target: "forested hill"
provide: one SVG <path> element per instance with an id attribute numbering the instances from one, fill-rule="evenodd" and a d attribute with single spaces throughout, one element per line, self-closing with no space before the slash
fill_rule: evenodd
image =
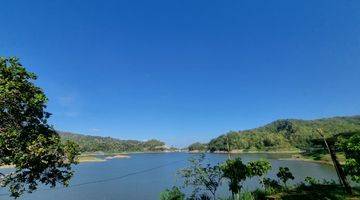
<path id="1" fill-rule="evenodd" d="M 106 152 L 136 152 L 157 151 L 161 151 L 166 149 L 165 143 L 161 141 L 153 139 L 144 142 L 135 140 L 122 140 L 109 137 L 92 136 L 72 133 L 68 132 L 59 132 L 57 132 L 61 135 L 62 140 L 70 140 L 76 142 L 80 147 L 80 152 L 95 152 L 99 151 Z"/>
<path id="2" fill-rule="evenodd" d="M 360 115 L 356 116 L 326 118 L 314 120 L 300 120 L 294 119 L 278 120 L 261 127 L 253 129 L 241 131 L 233 131 L 218 137 L 212 140 L 207 144 L 208 150 L 213 151 L 227 151 L 227 140 L 229 141 L 229 145 L 231 150 L 287 150 L 296 149 L 294 148 L 305 149 L 311 147 L 311 139 L 319 138 L 319 134 L 315 130 L 320 128 L 325 132 L 326 136 L 343 133 L 350 132 L 360 131 Z"/>

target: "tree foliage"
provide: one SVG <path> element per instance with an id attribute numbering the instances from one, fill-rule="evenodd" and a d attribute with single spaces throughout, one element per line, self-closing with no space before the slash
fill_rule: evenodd
<path id="1" fill-rule="evenodd" d="M 277 182 L 279 181 L 269 178 L 264 178 L 262 181 L 262 183 L 266 191 L 268 191 L 273 192 L 281 189 L 283 187 Z"/>
<path id="2" fill-rule="evenodd" d="M 184 200 L 185 198 L 185 194 L 181 192 L 181 191 L 177 186 L 176 188 L 175 186 L 170 189 L 166 189 L 166 190 L 160 193 L 160 200 Z"/>
<path id="3" fill-rule="evenodd" d="M 271 165 L 269 161 L 263 159 L 259 159 L 261 160 L 251 161 L 247 164 L 248 174 L 250 177 L 257 176 L 261 177 L 268 173 L 268 172 L 271 168 Z"/>
<path id="4" fill-rule="evenodd" d="M 201 154 L 197 157 L 193 157 L 189 160 L 190 162 L 190 166 L 184 169 L 179 172 L 184 179 L 184 186 L 186 187 L 190 186 L 193 190 L 192 194 L 190 199 L 209 199 L 206 194 L 210 193 L 213 199 L 216 199 L 216 192 L 222 181 L 226 179 L 228 182 L 229 190 L 232 194 L 232 198 L 239 198 L 241 195 L 242 183 L 248 178 L 258 176 L 261 178 L 266 175 L 271 168 L 271 164 L 266 160 L 262 160 L 252 161 L 247 164 L 243 163 L 240 157 L 229 159 L 224 162 L 223 163 L 211 166 L 209 165 L 204 166 L 203 163 L 205 158 L 205 154 Z M 268 179 L 264 179 L 264 181 L 260 181 L 260 183 L 263 183 L 266 188 L 272 187 L 274 183 Z M 209 193 L 200 193 L 205 191 Z M 278 184 L 275 186 L 279 186 Z M 274 189 L 278 189 L 277 187 Z"/>
<path id="5" fill-rule="evenodd" d="M 221 168 L 223 172 L 223 177 L 227 178 L 229 181 L 229 190 L 232 192 L 233 196 L 240 193 L 242 186 L 242 182 L 249 178 L 257 176 L 261 178 L 268 173 L 268 172 L 271 168 L 271 164 L 266 160 L 260 159 L 262 160 L 251 161 L 245 165 L 242 161 L 240 157 L 238 157 L 234 159 L 229 159 L 224 162 L 221 166 Z"/>
<path id="6" fill-rule="evenodd" d="M 356 133 L 348 139 L 341 139 L 339 143 L 342 150 L 344 151 L 346 159 L 344 166 L 345 173 L 350 176 L 353 181 L 360 183 L 360 132 Z"/>
<path id="7" fill-rule="evenodd" d="M 161 151 L 165 149 L 165 143 L 161 141 L 153 139 L 148 141 L 126 140 L 122 140 L 109 137 L 92 136 L 77 134 L 66 132 L 59 132 L 61 137 L 64 141 L 69 140 L 73 141 L 79 145 L 81 152 L 95 152 L 99 151 L 106 152 L 133 152 L 156 151 Z"/>
<path id="8" fill-rule="evenodd" d="M 294 178 L 288 167 L 280 167 L 277 176 L 284 184 L 284 187 L 278 183 L 279 181 L 264 177 L 271 170 L 271 165 L 269 161 L 261 159 L 259 160 L 251 161 L 246 164 L 243 163 L 240 157 L 237 157 L 233 159 L 228 159 L 222 163 L 213 166 L 208 165 L 204 166 L 203 163 L 205 158 L 205 154 L 200 154 L 199 156 L 190 158 L 190 165 L 188 168 L 182 169 L 179 173 L 184 180 L 184 186 L 186 187 L 190 186 L 193 190 L 192 194 L 188 199 L 194 200 L 211 199 L 207 194 L 212 194 L 212 199 L 216 199 L 216 192 L 218 188 L 222 183 L 223 180 L 227 180 L 229 188 L 232 194 L 232 197 L 227 199 L 244 199 L 247 192 L 242 191 L 242 185 L 247 178 L 258 177 L 260 178 L 260 183 L 263 184 L 265 190 L 263 191 L 259 189 L 249 194 L 248 198 L 264 199 L 266 195 L 269 195 L 277 193 L 287 188 L 286 184 L 289 179 L 293 180 Z M 166 190 L 167 195 L 171 190 Z"/>
<path id="9" fill-rule="evenodd" d="M 189 158 L 190 166 L 187 168 L 180 170 L 179 173 L 184 179 L 184 187 L 191 187 L 193 190 L 192 195 L 192 199 L 197 199 L 202 196 L 206 196 L 206 194 L 201 194 L 201 192 L 206 191 L 210 193 L 215 200 L 216 198 L 216 193 L 218 188 L 221 184 L 222 175 L 222 171 L 218 165 L 212 166 L 209 164 L 204 165 L 203 162 L 205 157 L 204 153 L 199 155 L 200 156 Z"/>
<path id="10" fill-rule="evenodd" d="M 278 171 L 277 176 L 284 184 L 286 188 L 286 185 L 287 181 L 291 179 L 292 181 L 294 178 L 294 177 L 292 173 L 290 171 L 288 167 L 279 167 L 279 173 Z"/>
<path id="11" fill-rule="evenodd" d="M 316 130 L 320 128 L 329 136 L 341 133 L 360 131 L 360 116 L 354 116 L 350 117 L 338 117 L 314 120 L 293 120 L 295 119 L 278 120 L 259 128 L 241 131 L 232 131 L 224 135 L 222 135 L 210 141 L 208 145 L 208 150 L 213 151 L 228 151 L 228 144 L 233 151 L 238 149 L 247 151 L 258 150 L 265 151 L 288 150 L 299 148 L 302 149 L 313 147 L 312 140 L 315 139 L 320 138 Z"/>
<path id="12" fill-rule="evenodd" d="M 71 164 L 75 163 L 75 158 L 78 153 L 76 144 L 70 142 L 62 143 L 60 137 L 48 123 L 49 113 L 45 111 L 47 99 L 41 88 L 37 87 L 33 82 L 37 78 L 35 74 L 29 72 L 20 64 L 18 59 L 14 58 L 1 58 L 0 59 L 0 165 L 15 165 L 15 170 L 8 174 L 1 174 L 0 183 L 2 187 L 8 187 L 12 196 L 18 197 L 25 191 L 31 192 L 37 189 L 39 182 L 54 187 L 58 182 L 66 186 L 73 174 Z"/>
<path id="13" fill-rule="evenodd" d="M 143 145 L 144 149 L 150 151 L 154 151 L 163 150 L 165 145 L 165 143 L 161 141 L 154 139 L 150 139 L 152 140 L 149 140 L 143 143 Z"/>
<path id="14" fill-rule="evenodd" d="M 195 143 L 194 143 L 188 146 L 188 150 L 191 151 L 198 151 L 203 152 L 207 150 L 207 145 L 202 143 L 197 142 Z"/>
<path id="15" fill-rule="evenodd" d="M 248 170 L 247 166 L 243 163 L 240 157 L 238 157 L 234 159 L 229 159 L 224 162 L 221 166 L 221 169 L 223 173 L 223 177 L 227 178 L 229 181 L 229 189 L 232 193 L 234 196 L 234 194 L 238 194 L 241 190 L 242 187 L 241 182 L 245 180 L 247 178 L 248 174 Z"/>

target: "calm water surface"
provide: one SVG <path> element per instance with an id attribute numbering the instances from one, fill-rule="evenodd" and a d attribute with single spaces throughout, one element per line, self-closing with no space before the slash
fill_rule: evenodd
<path id="1" fill-rule="evenodd" d="M 176 174 L 177 170 L 186 167 L 188 163 L 187 159 L 195 154 L 179 153 L 162 153 L 156 154 L 152 153 L 150 154 L 131 154 L 131 158 L 127 159 L 114 159 L 106 162 L 90 163 L 83 163 L 76 166 L 76 171 L 69 188 L 58 187 L 54 189 L 42 188 L 31 194 L 26 194 L 18 199 L 29 200 L 105 200 L 132 199 L 147 200 L 158 199 L 160 192 L 167 188 L 181 184 L 181 179 Z M 335 171 L 331 166 L 315 163 L 299 161 L 285 160 L 279 160 L 279 158 L 285 158 L 290 156 L 285 154 L 238 154 L 245 162 L 265 158 L 269 160 L 273 167 L 268 177 L 275 178 L 277 170 L 279 166 L 288 166 L 296 178 L 292 183 L 298 182 L 302 180 L 307 176 L 329 179 L 337 179 Z M 207 162 L 214 164 L 224 161 L 228 156 L 224 154 L 207 154 Z M 252 190 L 258 186 L 258 179 L 254 178 L 245 182 L 244 187 L 248 190 Z M 226 182 L 219 191 L 219 195 L 229 195 Z M 1 195 L 0 199 L 11 199 Z M 1 190 L 1 194 L 7 191 Z"/>

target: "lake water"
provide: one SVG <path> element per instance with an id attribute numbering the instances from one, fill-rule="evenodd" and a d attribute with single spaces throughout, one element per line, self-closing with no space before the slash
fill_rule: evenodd
<path id="1" fill-rule="evenodd" d="M 58 187 L 54 189 L 42 188 L 31 194 L 26 193 L 19 199 L 28 200 L 113 200 L 123 199 L 128 200 L 132 199 L 147 200 L 158 199 L 160 192 L 175 185 L 181 184 L 181 179 L 175 174 L 178 170 L 187 166 L 189 158 L 195 154 L 181 153 L 145 153 L 143 154 L 131 154 L 131 158 L 125 159 L 115 159 L 104 162 L 90 163 L 84 163 L 80 164 L 75 167 L 76 172 L 68 188 Z M 337 180 L 336 173 L 332 166 L 315 163 L 291 160 L 282 160 L 278 158 L 289 158 L 288 154 L 237 154 L 246 162 L 263 158 L 268 159 L 271 163 L 273 168 L 267 177 L 276 178 L 276 172 L 279 166 L 288 166 L 293 173 L 295 177 L 294 183 L 304 180 L 305 176 L 310 176 L 318 178 L 332 179 Z M 228 156 L 225 154 L 206 154 L 207 162 L 214 164 L 224 161 Z M 245 182 L 244 187 L 248 190 L 252 190 L 258 186 L 258 179 L 254 178 Z M 226 182 L 219 190 L 219 195 L 229 195 Z M 0 199 L 12 199 L 5 196 L 1 196 Z M 7 192 L 2 189 L 1 192 L 3 194 Z"/>

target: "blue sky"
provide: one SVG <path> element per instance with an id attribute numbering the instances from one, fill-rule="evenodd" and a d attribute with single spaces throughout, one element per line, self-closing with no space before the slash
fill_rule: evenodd
<path id="1" fill-rule="evenodd" d="M 230 130 L 242 130 L 256 127 L 280 118 L 296 118 L 311 119 L 323 117 L 360 114 L 360 1 L 306 0 L 274 0 L 225 1 L 199 0 L 164 0 L 92 1 L 88 0 L 30 1 L 4 0 L 1 5 L 0 55 L 20 57 L 23 65 L 40 76 L 36 84 L 42 86 L 50 99 L 48 109 L 53 115 L 50 121 L 57 129 L 93 135 L 110 136 L 123 139 L 140 139 L 158 138 L 172 145 L 183 146 L 195 141 L 206 141 Z"/>

